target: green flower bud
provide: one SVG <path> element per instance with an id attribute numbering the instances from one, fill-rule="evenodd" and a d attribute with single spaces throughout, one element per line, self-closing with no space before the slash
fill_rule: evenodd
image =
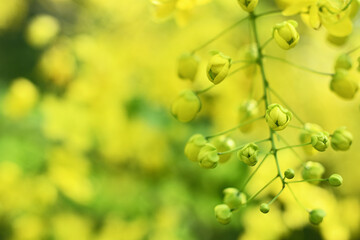
<path id="1" fill-rule="evenodd" d="M 302 171 L 302 176 L 304 180 L 317 179 L 321 179 L 322 176 L 325 171 L 325 169 L 322 164 L 321 164 L 317 162 L 307 161 Z M 320 182 L 318 181 L 311 181 L 308 183 L 317 184 Z"/>
<path id="2" fill-rule="evenodd" d="M 215 214 L 216 218 L 217 219 L 219 223 L 224 224 L 224 225 L 230 223 L 231 219 L 232 213 L 228 205 L 224 204 L 218 204 L 214 209 Z"/>
<path id="3" fill-rule="evenodd" d="M 352 135 L 347 129 L 346 131 L 346 127 L 341 127 L 334 131 L 333 135 L 332 133 L 331 144 L 332 148 L 337 151 L 345 151 L 349 149 L 352 143 L 353 136 Z"/>
<path id="4" fill-rule="evenodd" d="M 229 206 L 229 208 L 233 210 L 237 209 L 243 205 L 246 204 L 246 195 L 235 188 L 227 188 L 223 190 L 224 196 L 224 203 Z"/>
<path id="5" fill-rule="evenodd" d="M 300 38 L 300 37 L 296 29 L 298 25 L 296 21 L 292 20 L 289 20 L 275 25 L 273 29 L 273 36 L 278 45 L 282 48 L 286 50 L 287 50 L 294 47 L 298 42 Z"/>
<path id="6" fill-rule="evenodd" d="M 187 158 L 192 161 L 197 162 L 198 160 L 198 155 L 201 149 L 207 142 L 207 141 L 203 135 L 199 134 L 195 134 L 190 138 L 185 146 L 184 152 Z"/>
<path id="7" fill-rule="evenodd" d="M 300 142 L 303 144 L 311 142 L 311 137 L 319 132 L 323 131 L 323 130 L 319 125 L 311 123 L 305 123 L 304 126 L 304 130 L 301 131 L 300 136 Z M 318 152 L 318 151 L 314 149 L 311 145 L 305 145 L 307 146 L 303 146 L 304 151 L 309 155 L 313 155 Z"/>
<path id="8" fill-rule="evenodd" d="M 320 224 L 323 220 L 323 219 L 326 215 L 325 211 L 321 209 L 315 209 L 311 211 L 310 210 L 309 216 L 309 220 L 312 224 L 316 225 Z"/>
<path id="9" fill-rule="evenodd" d="M 240 122 L 244 122 L 249 120 L 258 114 L 259 110 L 258 107 L 258 103 L 257 101 L 253 99 L 250 99 L 245 101 L 240 105 L 239 110 L 239 118 Z M 252 124 L 247 124 L 239 128 L 242 132 L 246 132 L 250 130 L 252 126 Z"/>
<path id="10" fill-rule="evenodd" d="M 337 70 L 332 79 L 330 83 L 330 89 L 334 92 L 339 96 L 346 99 L 352 99 L 355 95 L 358 90 L 358 84 L 349 74 L 347 70 L 341 69 L 337 69 Z"/>
<path id="11" fill-rule="evenodd" d="M 177 99 L 172 103 L 171 110 L 172 115 L 176 118 L 181 122 L 188 122 L 194 119 L 201 108 L 201 103 L 199 98 L 194 92 L 189 90 L 185 90 L 179 95 Z"/>
<path id="12" fill-rule="evenodd" d="M 195 79 L 198 68 L 200 61 L 199 57 L 195 56 L 194 54 L 188 53 L 183 53 L 178 60 L 178 76 L 182 79 L 188 79 L 192 81 Z"/>
<path id="13" fill-rule="evenodd" d="M 328 179 L 330 185 L 333 186 L 337 187 L 341 185 L 342 185 L 343 179 L 341 176 L 342 175 L 337 174 L 333 174 L 329 177 L 329 181 Z"/>
<path id="14" fill-rule="evenodd" d="M 352 65 L 352 61 L 349 55 L 347 54 L 341 54 L 337 59 L 335 63 L 335 67 L 334 65 L 335 70 L 339 69 L 343 69 L 347 70 L 351 69 Z"/>
<path id="15" fill-rule="evenodd" d="M 323 131 L 324 132 L 319 132 L 316 134 L 312 135 L 311 139 L 311 143 L 313 147 L 317 150 L 321 152 L 325 151 L 328 147 L 330 142 L 329 139 L 329 135 L 327 132 Z"/>
<path id="16" fill-rule="evenodd" d="M 266 111 L 265 119 L 269 126 L 272 130 L 279 131 L 285 129 L 289 122 L 291 121 L 292 117 L 292 113 L 278 104 L 272 104 L 270 105 L 269 105 Z"/>
<path id="17" fill-rule="evenodd" d="M 295 173 L 293 169 L 291 168 L 288 169 L 284 172 L 285 178 L 289 179 L 293 179 L 295 175 Z"/>
<path id="18" fill-rule="evenodd" d="M 224 80 L 228 74 L 229 71 L 231 66 L 231 58 L 227 56 L 226 56 L 222 53 L 220 52 L 211 57 L 207 67 L 207 74 L 208 78 L 212 83 L 217 84 L 218 84 Z"/>
<path id="19" fill-rule="evenodd" d="M 238 0 L 238 2 L 241 8 L 245 11 L 249 12 L 253 12 L 258 3 L 258 0 Z"/>
<path id="20" fill-rule="evenodd" d="M 218 152 L 224 152 L 229 151 L 235 147 L 235 142 L 231 138 L 223 136 L 215 138 L 214 138 L 209 142 L 215 146 Z M 228 161 L 231 158 L 232 154 L 233 153 L 227 153 L 229 154 L 225 154 L 219 155 L 219 161 L 220 163 L 224 163 Z"/>
<path id="21" fill-rule="evenodd" d="M 263 202 L 260 206 L 260 211 L 265 214 L 269 212 L 270 210 L 270 206 L 268 204 L 264 203 Z"/>
<path id="22" fill-rule="evenodd" d="M 246 145 L 241 149 L 237 152 L 237 154 L 238 158 L 246 164 L 250 166 L 253 166 L 257 164 L 258 158 L 259 147 L 254 143 L 250 143 Z"/>
<path id="23" fill-rule="evenodd" d="M 216 167 L 219 161 L 219 156 L 217 150 L 215 146 L 209 143 L 206 143 L 200 150 L 198 157 L 198 159 L 200 166 L 207 169 L 214 168 Z"/>

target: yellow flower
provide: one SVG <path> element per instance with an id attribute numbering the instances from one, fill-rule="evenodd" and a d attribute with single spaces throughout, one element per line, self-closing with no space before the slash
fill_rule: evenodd
<path id="1" fill-rule="evenodd" d="M 287 50 L 294 47 L 298 42 L 300 38 L 300 37 L 296 29 L 298 25 L 296 21 L 292 20 L 289 20 L 275 25 L 273 31 L 273 36 L 278 45 L 282 48 L 286 50 Z"/>
<path id="2" fill-rule="evenodd" d="M 34 84 L 27 79 L 23 78 L 19 78 L 14 80 L 10 87 L 9 91 L 6 95 L 4 101 L 4 113 L 9 117 L 17 119 L 25 116 L 33 109 L 39 98 L 39 94 L 37 89 Z"/>
<path id="3" fill-rule="evenodd" d="M 347 0 L 342 1 L 330 0 L 299 0 L 295 1 L 291 0 L 282 0 L 281 3 L 282 7 L 284 7 L 283 15 L 287 16 L 294 15 L 300 13 L 303 20 L 310 26 L 315 29 L 319 29 L 323 25 L 331 35 L 338 37 L 344 37 L 349 35 L 352 31 L 353 25 L 350 17 L 353 9 L 357 7 L 357 3 L 355 1 Z"/>
<path id="4" fill-rule="evenodd" d="M 54 39 L 58 33 L 60 29 L 60 26 L 57 19 L 49 15 L 38 15 L 31 20 L 28 26 L 26 34 L 26 37 L 29 44 L 35 47 L 42 47 L 46 45 Z"/>
<path id="5" fill-rule="evenodd" d="M 171 114 L 181 122 L 188 122 L 194 119 L 201 108 L 201 103 L 199 98 L 194 92 L 189 90 L 184 90 L 173 103 L 171 107 Z"/>

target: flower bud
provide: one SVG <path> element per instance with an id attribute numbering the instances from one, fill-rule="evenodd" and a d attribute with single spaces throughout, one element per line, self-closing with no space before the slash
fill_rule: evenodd
<path id="1" fill-rule="evenodd" d="M 330 142 L 329 139 L 329 135 L 327 132 L 323 131 L 322 132 L 318 132 L 317 134 L 312 135 L 311 139 L 311 143 L 313 147 L 317 150 L 321 152 L 325 151 L 328 147 Z"/>
<path id="2" fill-rule="evenodd" d="M 269 212 L 270 210 L 270 206 L 268 204 L 264 203 L 263 202 L 260 206 L 260 211 L 265 214 Z"/>
<path id="3" fill-rule="evenodd" d="M 325 211 L 321 209 L 315 209 L 311 211 L 310 210 L 309 216 L 309 220 L 312 224 L 316 225 L 320 224 L 323 220 L 323 219 L 326 215 Z"/>
<path id="4" fill-rule="evenodd" d="M 286 50 L 287 50 L 294 47 L 298 42 L 300 37 L 296 29 L 298 25 L 296 21 L 292 20 L 289 20 L 275 25 L 273 29 L 273 36 L 278 45 L 282 48 Z"/>
<path id="5" fill-rule="evenodd" d="M 347 54 L 341 54 L 337 59 L 335 63 L 334 69 L 336 70 L 339 69 L 343 69 L 347 70 L 351 69 L 352 65 L 352 61 L 349 55 Z"/>
<path id="6" fill-rule="evenodd" d="M 304 126 L 304 130 L 301 131 L 300 136 L 300 142 L 303 144 L 311 142 L 311 137 L 319 132 L 323 131 L 323 130 L 319 125 L 311 123 L 305 123 Z M 305 145 L 307 146 L 303 146 L 303 148 L 306 154 L 311 155 L 313 155 L 319 152 L 310 145 Z"/>
<path id="7" fill-rule="evenodd" d="M 265 119 L 269 126 L 272 130 L 279 131 L 285 129 L 288 124 L 292 118 L 292 113 L 278 104 L 273 104 L 269 105 L 266 111 Z"/>
<path id="8" fill-rule="evenodd" d="M 182 79 L 188 79 L 192 81 L 195 79 L 198 68 L 200 61 L 199 57 L 195 56 L 194 54 L 188 53 L 183 53 L 178 60 L 178 76 Z"/>
<path id="9" fill-rule="evenodd" d="M 209 142 L 215 146 L 218 152 L 224 152 L 229 151 L 235 147 L 235 142 L 231 138 L 223 136 L 215 138 L 214 138 Z M 227 154 L 223 154 L 219 156 L 219 161 L 220 163 L 224 163 L 228 161 L 231 158 L 232 154 L 233 153 L 229 153 Z"/>
<path id="10" fill-rule="evenodd" d="M 353 81 L 353 77 L 349 75 L 348 71 L 343 69 L 337 69 L 337 70 L 332 79 L 330 83 L 330 89 L 334 92 L 339 96 L 346 99 L 352 99 L 355 95 L 358 90 L 358 84 L 354 79 Z"/>
<path id="11" fill-rule="evenodd" d="M 240 5 L 243 10 L 249 12 L 253 12 L 258 3 L 258 0 L 238 0 L 239 5 Z"/>
<path id="12" fill-rule="evenodd" d="M 185 90 L 180 94 L 176 100 L 172 103 L 171 110 L 172 115 L 176 118 L 181 122 L 188 122 L 194 119 L 201 108 L 201 103 L 199 98 L 194 92 L 189 90 Z"/>
<path id="13" fill-rule="evenodd" d="M 322 164 L 321 164 L 317 162 L 308 161 L 304 166 L 302 173 L 302 176 L 304 180 L 317 179 L 321 179 L 322 176 L 325 171 L 325 169 Z M 317 184 L 320 182 L 318 181 L 311 181 L 308 183 Z"/>
<path id="14" fill-rule="evenodd" d="M 198 155 L 201 149 L 207 142 L 207 141 L 203 135 L 199 134 L 195 134 L 190 138 L 185 146 L 184 152 L 187 158 L 192 161 L 197 162 L 198 160 Z"/>
<path id="15" fill-rule="evenodd" d="M 219 161 L 219 156 L 216 147 L 209 143 L 206 143 L 200 150 L 199 154 L 198 155 L 198 159 L 200 166 L 207 169 L 214 168 L 216 167 Z"/>
<path id="16" fill-rule="evenodd" d="M 207 74 L 208 78 L 212 83 L 217 84 L 218 84 L 224 80 L 228 74 L 229 71 L 231 66 L 231 58 L 219 52 L 213 56 L 212 57 L 209 62 L 207 68 Z"/>
<path id="17" fill-rule="evenodd" d="M 341 185 L 342 185 L 343 179 L 341 176 L 342 175 L 336 174 L 332 174 L 329 178 L 328 180 L 330 185 L 333 186 L 337 187 Z"/>
<path id="18" fill-rule="evenodd" d="M 227 188 L 223 190 L 224 196 L 224 203 L 229 206 L 229 208 L 233 210 L 237 209 L 246 203 L 246 195 L 235 188 Z"/>
<path id="19" fill-rule="evenodd" d="M 217 219 L 219 223 L 224 224 L 224 225 L 230 223 L 231 219 L 232 213 L 228 205 L 224 204 L 220 204 L 216 206 L 214 210 L 216 218 Z"/>
<path id="20" fill-rule="evenodd" d="M 291 168 L 288 169 L 284 172 L 285 178 L 289 179 L 293 179 L 295 175 L 295 173 L 293 169 Z"/>
<path id="21" fill-rule="evenodd" d="M 60 30 L 60 25 L 58 20 L 52 16 L 43 14 L 44 15 L 38 15 L 33 18 L 30 22 L 27 28 L 26 35 L 26 39 L 29 44 L 35 47 L 42 47 L 46 45 L 56 38 Z"/>
<path id="22" fill-rule="evenodd" d="M 258 114 L 258 103 L 256 100 L 252 99 L 248 99 L 241 104 L 239 108 L 239 118 L 240 122 L 244 122 L 250 120 L 250 119 Z M 247 124 L 239 128 L 242 132 L 246 132 L 250 130 L 252 126 L 252 124 Z"/>
<path id="23" fill-rule="evenodd" d="M 253 166 L 257 164 L 258 158 L 259 147 L 254 143 L 248 143 L 250 144 L 246 144 L 242 149 L 240 149 L 237 153 L 238 158 L 246 164 L 250 166 Z"/>
<path id="24" fill-rule="evenodd" d="M 358 67 L 357 69 L 360 73 L 360 57 L 358 57 Z"/>
<path id="25" fill-rule="evenodd" d="M 334 150 L 339 151 L 345 151 L 349 149 L 352 143 L 353 136 L 352 135 L 347 129 L 346 131 L 346 127 L 341 127 L 334 131 L 331 138 L 331 145 Z"/>

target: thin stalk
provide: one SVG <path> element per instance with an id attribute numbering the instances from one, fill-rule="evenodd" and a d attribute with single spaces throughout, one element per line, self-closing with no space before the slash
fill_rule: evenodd
<path id="1" fill-rule="evenodd" d="M 279 10 L 272 10 L 274 11 L 270 11 L 262 13 L 261 13 L 255 16 L 257 18 L 270 15 L 275 14 L 281 13 L 283 11 Z"/>
<path id="2" fill-rule="evenodd" d="M 272 154 L 270 151 L 269 153 L 267 153 L 258 165 L 257 167 L 251 174 L 245 182 L 241 188 L 241 192 L 243 191 L 248 183 L 252 178 L 264 162 L 268 156 Z"/>
<path id="3" fill-rule="evenodd" d="M 299 155 L 293 148 L 290 148 L 290 149 L 294 154 L 301 162 L 303 165 L 304 161 Z M 275 133 L 280 139 L 282 141 L 288 146 L 290 146 L 290 144 L 286 141 L 284 137 L 283 137 L 277 133 Z"/>
<path id="4" fill-rule="evenodd" d="M 273 93 L 286 108 L 290 110 L 296 119 L 303 125 L 304 125 L 304 121 L 298 116 L 286 102 L 275 90 L 270 87 L 267 88 L 269 89 L 271 93 Z"/>
<path id="5" fill-rule="evenodd" d="M 256 118 L 239 124 L 234 127 L 224 131 L 218 133 L 213 135 L 207 136 L 204 138 L 208 139 L 219 136 L 226 134 L 239 128 L 240 127 L 244 126 L 251 123 L 264 118 L 264 116 L 263 116 Z"/>
<path id="6" fill-rule="evenodd" d="M 283 185 L 281 189 L 277 195 L 270 201 L 269 200 L 268 205 L 271 205 L 281 194 L 285 187 L 285 185 Z"/>
<path id="7" fill-rule="evenodd" d="M 348 51 L 346 54 L 350 54 L 360 49 L 360 45 Z"/>
<path id="8" fill-rule="evenodd" d="M 309 211 L 299 200 L 296 196 L 291 187 L 289 186 L 291 185 L 287 185 L 287 186 L 291 193 L 293 197 L 300 207 L 301 206 L 305 211 L 309 212 Z"/>
<path id="9" fill-rule="evenodd" d="M 250 66 L 252 64 L 247 64 L 245 65 L 240 67 L 234 70 L 228 74 L 228 77 L 236 73 L 241 70 L 246 68 Z"/>
<path id="10" fill-rule="evenodd" d="M 247 145 L 245 143 L 244 145 L 237 147 L 228 151 L 223 152 L 219 152 L 216 154 L 220 155 L 223 155 L 234 152 L 241 149 L 245 146 Z M 258 144 L 259 143 L 265 142 L 271 140 L 269 139 L 262 139 L 264 140 L 260 140 L 252 143 Z"/>
<path id="11" fill-rule="evenodd" d="M 308 67 L 298 65 L 291 62 L 285 59 L 273 56 L 267 55 L 263 55 L 264 57 L 275 60 L 283 62 L 288 64 L 299 69 L 321 75 L 329 76 L 333 76 L 335 74 L 331 73 L 328 73 L 322 72 L 308 68 Z"/>
<path id="12" fill-rule="evenodd" d="M 310 143 L 306 143 L 297 145 L 292 145 L 276 149 L 276 151 L 279 151 L 291 148 L 292 150 L 292 148 L 306 146 L 311 144 L 311 141 Z"/>
<path id="13" fill-rule="evenodd" d="M 195 94 L 199 95 L 208 91 L 214 87 L 216 86 L 214 84 L 204 89 L 195 91 Z"/>
<path id="14" fill-rule="evenodd" d="M 222 31 L 206 42 L 193 50 L 192 51 L 191 53 L 194 54 L 195 52 L 200 50 L 207 46 L 222 36 L 226 33 L 228 32 L 247 19 L 249 17 L 245 17 L 236 22 L 232 25 Z"/>
<path id="15" fill-rule="evenodd" d="M 268 95 L 268 91 L 269 83 L 266 77 L 263 61 L 264 56 L 263 55 L 259 38 L 257 30 L 256 21 L 256 16 L 252 13 L 249 14 L 252 28 L 257 48 L 258 54 L 258 60 L 257 62 L 260 68 L 261 76 L 262 76 L 264 93 L 265 109 L 267 109 L 269 105 Z M 277 156 L 277 153 L 274 138 L 274 134 L 273 130 L 269 127 L 269 129 L 271 144 L 272 149 L 274 152 L 274 157 L 277 168 L 278 174 L 280 177 L 283 184 L 284 185 L 285 184 L 283 175 L 282 174 Z M 257 16 L 262 16 L 265 14 L 261 14 Z"/>
<path id="16" fill-rule="evenodd" d="M 328 179 L 307 179 L 295 181 L 288 181 L 286 182 L 287 184 L 296 183 L 308 182 L 317 181 L 327 181 L 330 179 L 326 178 Z"/>
<path id="17" fill-rule="evenodd" d="M 273 37 L 270 37 L 261 47 L 262 51 L 267 45 L 268 44 L 273 40 Z"/>
<path id="18" fill-rule="evenodd" d="M 277 175 L 272 179 L 263 187 L 256 193 L 251 197 L 249 198 L 248 202 L 249 202 L 255 198 L 264 190 L 274 181 L 280 176 L 278 175 Z"/>

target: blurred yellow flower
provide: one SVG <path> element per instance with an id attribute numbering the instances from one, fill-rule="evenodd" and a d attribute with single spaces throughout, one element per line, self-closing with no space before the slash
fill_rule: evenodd
<path id="1" fill-rule="evenodd" d="M 26 38 L 29 44 L 34 47 L 42 47 L 48 44 L 49 43 L 56 37 L 60 30 L 60 25 L 57 19 L 49 15 L 38 15 L 33 18 L 27 27 Z"/>
<path id="2" fill-rule="evenodd" d="M 34 107 L 38 100 L 39 96 L 38 90 L 34 84 L 27 79 L 23 78 L 19 78 L 14 80 L 10 87 L 8 92 L 5 97 L 4 102 L 3 110 L 5 115 L 11 118 L 18 119 L 23 117 L 27 115 Z"/>

